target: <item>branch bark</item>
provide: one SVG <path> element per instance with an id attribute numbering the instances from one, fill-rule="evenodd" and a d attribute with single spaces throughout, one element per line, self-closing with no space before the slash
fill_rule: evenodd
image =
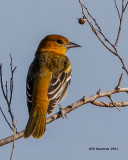
<path id="1" fill-rule="evenodd" d="M 116 106 L 111 103 L 105 102 L 101 102 L 96 99 L 98 99 L 102 97 L 107 97 L 114 94 L 118 93 L 123 92 L 127 93 L 128 92 L 128 88 L 121 88 L 117 89 L 114 89 L 106 92 L 100 93 L 102 92 L 98 92 L 94 95 L 89 97 L 85 97 L 85 95 L 83 98 L 68 106 L 63 109 L 63 113 L 65 114 L 69 113 L 74 110 L 83 105 L 89 103 L 91 103 L 97 106 L 98 105 L 100 107 L 114 107 Z M 51 116 L 46 119 L 46 124 L 48 124 L 58 119 L 62 116 L 60 112 L 57 112 L 57 113 Z M 13 134 L 12 136 L 5 138 L 1 140 L 0 141 L 0 146 L 3 146 L 11 142 L 13 142 L 14 138 L 14 135 Z M 124 107 L 128 106 L 128 101 L 123 101 L 125 102 L 116 102 L 115 104 L 119 107 Z M 24 135 L 24 130 L 18 133 L 16 133 L 15 138 L 15 140 L 22 138 Z"/>

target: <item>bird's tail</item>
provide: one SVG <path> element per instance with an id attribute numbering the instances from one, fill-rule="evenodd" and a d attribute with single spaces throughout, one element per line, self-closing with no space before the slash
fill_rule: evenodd
<path id="1" fill-rule="evenodd" d="M 46 127 L 46 119 L 47 111 L 42 113 L 43 112 L 36 111 L 35 108 L 32 108 L 31 112 L 30 113 L 29 119 L 27 125 L 25 129 L 24 136 L 24 138 L 27 138 L 31 136 L 31 135 L 35 138 L 40 138 L 44 135 Z"/>

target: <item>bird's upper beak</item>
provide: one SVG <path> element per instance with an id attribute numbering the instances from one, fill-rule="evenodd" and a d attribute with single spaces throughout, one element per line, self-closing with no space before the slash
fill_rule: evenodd
<path id="1" fill-rule="evenodd" d="M 81 47 L 81 46 L 72 42 L 71 42 L 68 44 L 67 45 L 68 50 L 69 48 L 80 47 Z"/>

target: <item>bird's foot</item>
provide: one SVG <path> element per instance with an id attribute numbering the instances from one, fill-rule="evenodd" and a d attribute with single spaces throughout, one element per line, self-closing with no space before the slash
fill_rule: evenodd
<path id="1" fill-rule="evenodd" d="M 64 108 L 66 107 L 61 106 L 63 105 L 58 104 L 59 108 L 59 110 L 64 120 L 64 118 L 65 116 L 67 120 L 67 115 L 65 113 Z"/>

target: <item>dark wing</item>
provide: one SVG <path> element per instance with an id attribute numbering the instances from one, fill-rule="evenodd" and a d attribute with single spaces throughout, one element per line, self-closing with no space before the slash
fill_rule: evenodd
<path id="1" fill-rule="evenodd" d="M 32 70 L 33 66 L 33 63 L 32 63 L 29 68 L 28 74 L 27 77 L 26 85 L 26 89 L 27 103 L 28 109 L 29 115 L 32 107 L 32 101 L 33 87 L 33 68 Z"/>
<path id="2" fill-rule="evenodd" d="M 63 100 L 66 95 L 68 87 L 69 87 L 71 79 L 72 73 L 72 68 L 70 65 L 66 70 L 58 75 L 54 75 L 53 73 L 51 81 L 48 91 L 48 97 L 50 101 L 48 109 L 48 114 L 51 114 L 58 103 L 62 100 Z"/>
<path id="3" fill-rule="evenodd" d="M 27 101 L 28 109 L 29 113 L 30 113 L 32 105 L 32 100 L 33 86 L 33 80 L 31 79 L 27 79 L 26 87 L 26 91 Z"/>

